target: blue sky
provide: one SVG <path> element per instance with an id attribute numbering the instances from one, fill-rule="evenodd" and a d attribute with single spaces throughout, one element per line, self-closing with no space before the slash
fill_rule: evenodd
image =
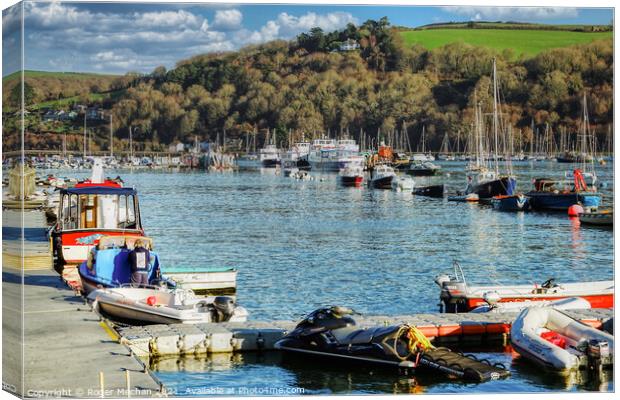
<path id="1" fill-rule="evenodd" d="M 311 5 L 173 4 L 89 3 L 52 1 L 43 3 L 25 2 L 25 68 L 34 70 L 112 73 L 124 73 L 129 71 L 150 72 L 157 66 L 162 65 L 172 69 L 177 61 L 206 52 L 234 50 L 244 46 L 276 39 L 289 39 L 317 25 L 329 32 L 343 27 L 348 23 L 360 24 L 369 19 L 378 19 L 386 15 L 393 25 L 416 26 L 437 22 L 479 20 L 495 20 L 561 24 L 609 24 L 613 18 L 613 10 L 609 8 L 541 7 L 487 7 L 459 6 L 455 7 L 425 6 L 343 6 Z M 3 10 L 3 76 L 19 69 L 19 7 Z"/>

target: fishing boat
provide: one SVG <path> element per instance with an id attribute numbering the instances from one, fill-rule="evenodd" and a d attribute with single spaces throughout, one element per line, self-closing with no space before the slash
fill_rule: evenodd
<path id="1" fill-rule="evenodd" d="M 402 176 L 397 174 L 392 180 L 392 189 L 396 191 L 403 191 L 411 194 L 415 185 L 415 181 L 411 177 L 406 175 Z"/>
<path id="2" fill-rule="evenodd" d="M 311 168 L 308 158 L 311 144 L 308 142 L 297 142 L 281 156 L 281 165 L 285 176 L 291 175 L 287 171 L 287 170 L 291 171 L 310 170 Z"/>
<path id="3" fill-rule="evenodd" d="M 552 277 L 541 284 L 517 285 L 497 285 L 479 286 L 469 285 L 466 281 L 462 269 L 459 264 L 454 262 L 454 276 L 442 274 L 436 277 L 434 282 L 441 288 L 440 297 L 445 312 L 467 312 L 487 303 L 484 299 L 485 294 L 495 291 L 500 298 L 498 302 L 537 301 L 550 301 L 573 297 L 579 297 L 589 302 L 592 308 L 613 308 L 614 280 L 601 281 L 558 283 Z"/>
<path id="4" fill-rule="evenodd" d="M 574 370 L 585 368 L 599 370 L 613 365 L 614 337 L 608 333 L 595 329 L 572 318 L 560 311 L 552 307 L 532 307 L 523 309 L 511 326 L 511 345 L 522 357 L 533 362 L 547 370 L 555 371 L 561 374 L 567 374 Z"/>
<path id="5" fill-rule="evenodd" d="M 538 210 L 565 210 L 574 205 L 578 204 L 585 208 L 598 207 L 601 201 L 601 195 L 597 193 L 595 184 L 596 180 L 595 176 L 589 175 L 592 179 L 592 184 L 588 185 L 582 172 L 579 168 L 573 171 L 573 180 L 557 180 L 545 178 L 541 178 L 535 179 L 534 184 L 535 190 L 526 193 L 532 208 Z"/>
<path id="6" fill-rule="evenodd" d="M 387 165 L 383 164 L 378 164 L 372 169 L 369 184 L 372 187 L 378 189 L 392 189 L 392 182 L 396 176 L 395 172 L 393 168 Z"/>
<path id="7" fill-rule="evenodd" d="M 57 215 L 57 221 L 50 231 L 55 269 L 62 274 L 65 268 L 74 268 L 86 260 L 90 250 L 98 245 L 100 237 L 129 235 L 136 236 L 144 236 L 144 232 L 141 222 L 137 189 L 124 187 L 116 180 L 104 179 L 102 164 L 96 160 L 91 178 L 78 183 L 72 187 L 60 189 L 60 198 Z"/>
<path id="8" fill-rule="evenodd" d="M 493 365 L 453 352 L 446 348 L 435 348 L 419 329 L 413 326 L 407 325 L 380 326 L 364 329 L 356 326 L 356 322 L 351 316 L 354 312 L 346 307 L 334 306 L 318 309 L 306 316 L 291 332 L 275 343 L 275 348 L 284 352 L 285 356 L 301 358 L 307 362 L 313 359 L 323 363 L 343 362 L 354 366 L 364 365 L 391 370 L 395 373 L 409 374 L 424 371 L 432 373 L 439 373 L 448 377 L 455 377 L 472 382 L 482 382 L 505 378 L 511 375 L 503 365 Z"/>
<path id="9" fill-rule="evenodd" d="M 87 296 L 94 310 L 117 321 L 129 322 L 133 324 L 174 324 L 178 323 L 187 324 L 221 322 L 243 322 L 247 320 L 248 314 L 246 309 L 235 304 L 234 299 L 227 296 L 220 296 L 208 298 L 197 298 L 191 290 L 183 289 L 170 289 L 155 287 L 138 288 L 126 286 L 128 287 L 96 289 Z"/>
<path id="10" fill-rule="evenodd" d="M 339 176 L 340 182 L 342 186 L 351 187 L 360 187 L 363 182 L 364 176 L 363 168 L 359 166 L 350 166 L 340 171 Z"/>
<path id="11" fill-rule="evenodd" d="M 442 198 L 445 193 L 445 188 L 443 184 L 439 185 L 435 185 L 420 187 L 414 187 L 413 194 L 421 196 L 433 197 L 438 198 Z"/>
<path id="12" fill-rule="evenodd" d="M 532 208 L 542 210 L 565 210 L 574 205 L 578 204 L 587 209 L 598 207 L 601 201 L 601 196 L 596 189 L 597 177 L 594 165 L 594 135 L 590 132 L 588 110 L 585 92 L 582 103 L 583 107 L 581 129 L 581 134 L 579 138 L 581 159 L 579 168 L 566 172 L 563 180 L 539 178 L 534 181 L 534 190 L 526 193 L 530 200 Z"/>
<path id="13" fill-rule="evenodd" d="M 528 197 L 520 193 L 519 194 L 507 196 L 494 196 L 491 201 L 493 208 L 502 211 L 525 211 L 529 210 L 530 206 Z"/>
<path id="14" fill-rule="evenodd" d="M 599 211 L 591 211 L 580 214 L 579 219 L 581 224 L 595 225 L 600 226 L 613 226 L 613 210 L 601 210 Z"/>
<path id="15" fill-rule="evenodd" d="M 441 171 L 441 167 L 429 161 L 423 162 L 412 162 L 408 170 L 407 169 L 407 174 L 414 176 L 431 176 L 435 175 Z"/>

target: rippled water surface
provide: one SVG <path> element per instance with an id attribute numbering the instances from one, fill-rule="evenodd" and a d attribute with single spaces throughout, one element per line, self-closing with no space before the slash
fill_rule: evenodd
<path id="1" fill-rule="evenodd" d="M 153 237 L 164 268 L 178 266 L 235 266 L 238 270 L 238 301 L 249 310 L 252 319 L 295 319 L 321 305 L 342 304 L 366 314 L 401 314 L 437 311 L 439 291 L 432 279 L 437 273 L 450 271 L 453 260 L 459 260 L 470 283 L 539 283 L 551 277 L 564 282 L 613 278 L 613 230 L 581 226 L 563 213 L 503 213 L 484 206 L 413 196 L 407 193 L 338 187 L 335 174 L 317 175 L 314 181 L 300 181 L 276 175 L 272 169 L 259 172 L 215 173 L 196 172 L 118 171 L 129 185 L 135 185 L 140 193 L 142 216 L 147 235 Z M 581 384 L 577 378 L 566 381 L 546 376 L 506 352 L 493 352 L 485 355 L 510 366 L 513 374 L 509 380 L 475 385 L 424 376 L 417 377 L 415 382 L 377 371 L 318 365 L 282 363 L 277 355 L 222 356 L 216 359 L 168 360 L 154 366 L 160 379 L 183 395 L 200 394 L 200 388 L 210 387 L 229 391 L 215 394 L 243 394 L 238 388 L 256 389 L 267 384 L 287 390 L 303 388 L 305 393 L 516 392 L 555 390 L 609 390 L 614 384 Z M 524 163 L 516 165 L 520 191 L 530 190 L 532 177 L 560 177 L 571 165 L 548 162 Z M 418 185 L 445 182 L 451 192 L 464 188 L 463 163 L 444 163 L 442 177 L 417 178 Z M 597 168 L 599 181 L 603 182 L 604 205 L 612 206 L 613 164 Z"/>

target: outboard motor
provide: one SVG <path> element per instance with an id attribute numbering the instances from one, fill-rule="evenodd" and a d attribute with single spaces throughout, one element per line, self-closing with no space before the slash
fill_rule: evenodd
<path id="1" fill-rule="evenodd" d="M 213 302 L 214 316 L 214 322 L 224 322 L 229 320 L 232 316 L 235 310 L 235 304 L 234 300 L 230 297 L 226 296 L 216 296 Z"/>

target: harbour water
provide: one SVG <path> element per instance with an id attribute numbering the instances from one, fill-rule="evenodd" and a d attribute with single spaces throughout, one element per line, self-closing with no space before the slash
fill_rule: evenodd
<path id="1" fill-rule="evenodd" d="M 315 181 L 300 181 L 276 175 L 274 170 L 225 173 L 141 171 L 105 171 L 108 176 L 122 175 L 126 186 L 136 186 L 140 194 L 143 223 L 147 235 L 153 237 L 165 272 L 167 267 L 233 266 L 239 270 L 237 295 L 239 303 L 247 308 L 252 319 L 296 319 L 322 305 L 346 305 L 363 314 L 408 314 L 438 311 L 438 288 L 432 280 L 439 272 L 450 272 L 453 260 L 460 262 L 469 283 L 540 283 L 553 276 L 558 282 L 613 279 L 613 230 L 581 226 L 563 213 L 502 213 L 485 206 L 412 196 L 401 192 L 339 187 L 335 174 L 315 175 Z M 566 380 L 544 374 L 505 349 L 484 349 L 486 357 L 509 366 L 513 376 L 506 380 L 474 385 L 427 376 L 405 379 L 380 371 L 281 359 L 281 355 L 227 355 L 197 359 L 163 360 L 152 365 L 157 375 L 167 387 L 182 395 L 265 395 L 284 394 L 373 393 L 403 393 L 524 392 L 570 390 L 613 390 L 613 381 L 602 383 L 580 383 L 577 377 Z M 519 162 L 515 167 L 520 191 L 529 191 L 533 177 L 561 177 L 572 165 L 552 162 Z M 451 193 L 466 186 L 462 162 L 443 163 L 443 177 L 415 179 L 417 183 L 444 182 Z M 599 180 L 608 186 L 602 189 L 604 206 L 613 206 L 613 163 L 597 168 Z M 269 393 L 275 387 L 283 393 Z"/>

